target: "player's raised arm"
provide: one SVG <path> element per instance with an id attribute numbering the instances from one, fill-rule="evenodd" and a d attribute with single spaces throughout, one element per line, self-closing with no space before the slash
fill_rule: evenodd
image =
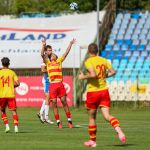
<path id="1" fill-rule="evenodd" d="M 76 42 L 76 39 L 73 38 L 70 42 L 68 48 L 67 48 L 65 53 L 63 54 L 62 58 L 64 61 L 66 57 L 69 53 L 73 44 Z"/>
<path id="2" fill-rule="evenodd" d="M 48 56 L 46 52 L 46 39 L 44 39 L 43 38 L 42 43 L 41 56 L 44 62 L 45 64 L 48 59 Z"/>
<path id="3" fill-rule="evenodd" d="M 44 53 L 46 45 L 46 39 L 44 39 L 43 38 L 42 43 L 41 55 L 42 59 L 44 57 Z"/>

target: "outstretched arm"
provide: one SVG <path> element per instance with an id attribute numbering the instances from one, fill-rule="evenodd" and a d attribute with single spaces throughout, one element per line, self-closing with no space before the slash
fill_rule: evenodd
<path id="1" fill-rule="evenodd" d="M 45 54 L 46 43 L 46 39 L 44 39 L 43 38 L 42 43 L 41 56 L 43 60 L 43 61 L 45 64 L 48 58 L 48 56 L 46 52 Z"/>
<path id="2" fill-rule="evenodd" d="M 75 39 L 72 39 L 69 44 L 68 48 L 67 48 L 65 53 L 64 53 L 62 57 L 63 59 L 64 61 L 67 55 L 68 55 L 70 51 L 72 46 L 76 41 Z"/>
<path id="3" fill-rule="evenodd" d="M 41 55 L 42 59 L 44 57 L 44 53 L 46 45 L 46 39 L 44 39 L 43 38 L 42 43 Z"/>

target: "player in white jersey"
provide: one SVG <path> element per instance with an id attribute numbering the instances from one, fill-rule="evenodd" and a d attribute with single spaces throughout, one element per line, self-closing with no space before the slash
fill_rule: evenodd
<path id="1" fill-rule="evenodd" d="M 39 113 L 37 114 L 39 118 L 42 123 L 46 122 L 47 123 L 53 124 L 54 122 L 51 121 L 48 116 L 49 112 L 49 106 L 50 102 L 49 97 L 49 83 L 50 85 L 47 72 L 46 65 L 47 64 L 43 63 L 41 65 L 41 70 L 43 73 L 43 77 L 42 82 L 44 87 L 45 99 L 43 102 Z M 46 45 L 46 41 L 44 38 L 42 41 L 42 49 L 46 50 L 46 54 L 47 53 L 50 55 L 52 53 L 52 49 L 50 45 Z M 43 57 L 42 54 L 41 56 Z"/>

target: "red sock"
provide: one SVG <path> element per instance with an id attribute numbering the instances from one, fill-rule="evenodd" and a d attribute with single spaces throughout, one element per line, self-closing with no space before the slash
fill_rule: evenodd
<path id="1" fill-rule="evenodd" d="M 18 115 L 13 115 L 14 126 L 18 126 Z"/>
<path id="2" fill-rule="evenodd" d="M 111 124 L 113 128 L 120 127 L 120 123 L 119 122 L 116 118 L 112 118 L 111 120 L 110 118 L 110 124 Z"/>
<path id="3" fill-rule="evenodd" d="M 91 126 L 90 127 L 89 125 L 88 130 L 90 136 L 90 140 L 95 141 L 96 141 L 96 136 L 97 126 L 95 125 Z"/>
<path id="4" fill-rule="evenodd" d="M 59 114 L 55 114 L 55 118 L 57 120 L 55 121 L 60 120 Z"/>
<path id="5" fill-rule="evenodd" d="M 4 124 L 8 124 L 8 119 L 6 115 L 7 114 L 2 114 L 1 116 L 4 123 Z"/>
<path id="6" fill-rule="evenodd" d="M 66 112 L 66 114 L 67 118 L 71 118 L 71 113 L 70 112 Z"/>

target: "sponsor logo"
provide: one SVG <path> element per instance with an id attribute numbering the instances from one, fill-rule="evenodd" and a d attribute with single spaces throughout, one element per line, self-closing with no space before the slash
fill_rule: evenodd
<path id="1" fill-rule="evenodd" d="M 32 34 L 34 33 L 28 34 L 23 34 L 19 35 L 16 33 L 10 33 L 8 34 L 0 34 L 0 40 L 3 41 L 20 41 L 18 40 L 27 41 L 31 41 L 40 40 L 40 41 L 44 38 L 48 40 L 50 39 L 51 40 L 58 40 L 63 39 L 67 36 L 66 35 L 65 33 L 55 33 L 39 34 Z"/>
<path id="2" fill-rule="evenodd" d="M 3 41 L 17 41 L 21 40 L 23 41 L 27 41 L 42 40 L 44 38 L 48 40 L 50 39 L 53 40 L 57 40 L 62 39 L 66 37 L 66 33 L 69 32 L 76 31 L 76 29 L 25 29 L 17 28 L 13 28 L 7 27 L 9 28 L 4 27 L 0 27 L 0 31 L 5 32 L 5 34 L 0 34 L 0 40 Z M 8 33 L 7 35 L 6 33 L 7 31 Z"/>
<path id="3" fill-rule="evenodd" d="M 29 89 L 27 84 L 23 82 L 21 82 L 19 87 L 16 88 L 16 91 L 18 95 L 26 95 L 28 93 Z"/>

